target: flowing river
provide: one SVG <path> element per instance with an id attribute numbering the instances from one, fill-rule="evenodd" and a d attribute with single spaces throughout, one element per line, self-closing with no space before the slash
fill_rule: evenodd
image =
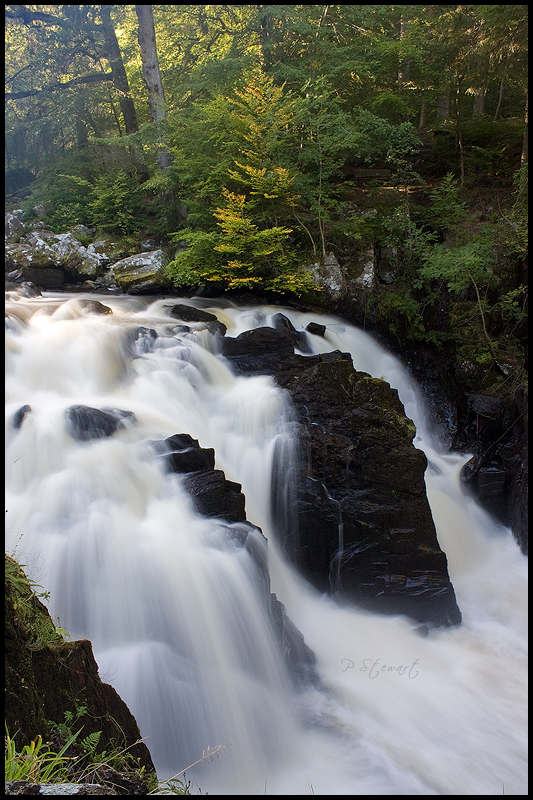
<path id="1" fill-rule="evenodd" d="M 443 451 L 426 421 L 422 399 L 405 369 L 368 335 L 335 317 L 271 307 L 245 308 L 191 299 L 53 294 L 27 299 L 8 295 L 6 410 L 7 551 L 28 565 L 27 573 L 50 592 L 49 611 L 72 638 L 90 638 L 102 679 L 114 686 L 135 716 L 162 780 L 200 759 L 205 748 L 227 745 L 216 759 L 187 771 L 186 778 L 209 794 L 526 795 L 526 562 L 510 531 L 497 524 L 460 488 L 460 471 L 468 456 Z M 190 323 L 188 332 L 168 315 L 168 307 L 181 302 L 213 312 L 227 327 L 228 337 L 269 322 L 281 310 L 300 331 L 312 320 L 326 326 L 325 338 L 307 334 L 314 352 L 350 351 L 356 369 L 384 378 L 398 391 L 407 413 L 417 426 L 415 444 L 427 454 L 426 486 L 433 517 L 463 618 L 462 626 L 421 635 L 407 618 L 382 616 L 340 606 L 318 593 L 292 569 L 278 549 L 270 510 L 272 457 L 280 438 L 290 442 L 292 413 L 285 395 L 269 377 L 237 377 L 217 350 L 217 339 L 202 324 Z M 216 453 L 216 467 L 243 486 L 248 520 L 261 528 L 267 539 L 272 588 L 316 655 L 320 684 L 294 691 L 260 599 L 256 568 L 248 552 L 228 537 L 221 522 L 198 515 L 179 475 L 166 474 L 150 442 L 185 432 Z M 65 430 L 65 410 L 73 405 L 123 409 L 134 413 L 111 438 L 77 442 Z M 103 301 L 114 313 L 105 315 L 90 313 L 77 302 L 82 298 Z M 32 408 L 18 429 L 12 424 L 15 413 L 26 403 Z"/>

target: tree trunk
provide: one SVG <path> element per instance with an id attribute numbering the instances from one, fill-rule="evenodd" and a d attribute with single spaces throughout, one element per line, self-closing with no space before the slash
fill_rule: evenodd
<path id="1" fill-rule="evenodd" d="M 410 80 L 410 68 L 411 62 L 409 58 L 405 58 L 401 54 L 400 59 L 398 73 L 398 80 L 399 84 L 406 83 Z M 406 32 L 410 22 L 409 17 L 406 18 L 402 13 L 400 23 L 400 41 L 402 41 L 405 37 Z M 406 6 L 407 12 L 408 14 L 412 6 Z"/>
<path id="2" fill-rule="evenodd" d="M 437 102 L 437 115 L 439 120 L 443 121 L 449 119 L 450 110 L 449 93 L 438 95 Z"/>
<path id="3" fill-rule="evenodd" d="M 268 13 L 266 12 L 267 6 L 258 5 L 256 6 L 258 13 L 258 32 L 261 52 L 263 57 L 263 71 L 267 74 L 271 69 L 272 65 L 271 42 L 271 30 L 272 24 Z"/>
<path id="4" fill-rule="evenodd" d="M 526 97 L 524 129 L 521 158 L 521 166 L 524 166 L 528 161 L 528 98 Z"/>
<path id="5" fill-rule="evenodd" d="M 464 151 L 462 129 L 462 124 L 460 104 L 461 96 L 461 85 L 462 77 L 460 77 L 457 82 L 457 86 L 455 100 L 456 130 L 457 143 L 460 157 L 460 176 L 461 174 L 460 182 L 462 187 L 464 186 L 465 176 Z"/>
<path id="6" fill-rule="evenodd" d="M 500 110 L 503 98 L 503 92 L 505 75 L 501 78 L 500 87 L 498 102 L 494 117 L 494 121 L 496 121 L 498 117 Z"/>
<path id="7" fill-rule="evenodd" d="M 420 116 L 419 120 L 418 129 L 425 129 L 426 127 L 427 104 L 426 101 L 422 101 L 420 112 Z"/>
<path id="8" fill-rule="evenodd" d="M 138 22 L 138 38 L 141 54 L 144 81 L 148 92 L 148 100 L 152 121 L 157 122 L 166 117 L 164 91 L 160 74 L 152 7 L 151 5 L 135 5 Z M 171 159 L 168 149 L 164 148 L 158 151 L 157 161 L 161 170 L 169 166 Z"/>
<path id="9" fill-rule="evenodd" d="M 111 6 L 105 5 L 100 5 L 101 10 L 102 26 L 106 45 L 107 57 L 110 63 L 113 79 L 113 83 L 119 96 L 119 101 L 124 121 L 126 134 L 130 134 L 138 131 L 138 126 L 134 104 L 129 94 L 129 85 L 114 27 L 111 18 Z"/>
<path id="10" fill-rule="evenodd" d="M 472 118 L 480 117 L 484 112 L 484 108 L 486 92 L 486 85 L 484 87 L 478 90 L 475 95 L 474 100 L 472 114 Z"/>

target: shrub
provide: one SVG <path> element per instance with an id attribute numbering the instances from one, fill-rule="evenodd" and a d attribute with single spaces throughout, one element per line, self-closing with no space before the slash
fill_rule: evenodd
<path id="1" fill-rule="evenodd" d="M 125 233 L 130 233 L 138 230 L 146 224 L 146 216 L 142 205 L 143 193 L 142 189 L 135 179 L 121 170 L 115 175 L 102 175 L 96 181 L 93 191 L 93 198 L 88 206 L 92 216 L 92 223 L 98 227 L 108 230 L 120 230 Z"/>

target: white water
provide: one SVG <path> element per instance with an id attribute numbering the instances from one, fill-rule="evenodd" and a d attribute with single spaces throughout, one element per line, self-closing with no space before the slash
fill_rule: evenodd
<path id="1" fill-rule="evenodd" d="M 51 592 L 50 611 L 73 638 L 91 638 L 102 677 L 113 685 L 134 713 L 161 777 L 168 777 L 197 759 L 207 747 L 229 744 L 217 760 L 187 772 L 205 794 L 526 794 L 526 563 L 508 530 L 499 527 L 461 489 L 458 475 L 466 457 L 442 452 L 428 429 L 417 392 L 401 365 L 365 334 L 335 318 L 283 309 L 210 308 L 227 326 L 230 337 L 263 323 L 282 310 L 300 330 L 311 320 L 327 325 L 326 337 L 308 336 L 316 352 L 338 349 L 351 352 L 356 368 L 385 379 L 398 389 L 407 413 L 417 424 L 416 445 L 424 449 L 430 462 L 426 477 L 429 501 L 464 621 L 459 628 L 433 631 L 423 639 L 408 621 L 340 608 L 311 589 L 286 563 L 277 550 L 269 512 L 271 458 L 277 438 L 291 438 L 291 413 L 271 379 L 234 377 L 207 331 L 177 335 L 165 308 L 185 299 L 102 298 L 114 315 L 102 316 L 82 313 L 75 296 L 51 295 L 27 300 L 11 298 L 12 329 L 7 334 L 6 426 L 7 551 L 17 553 L 33 578 Z M 215 447 L 217 467 L 243 485 L 248 520 L 261 527 L 268 541 L 272 587 L 316 654 L 323 688 L 293 694 L 260 601 L 256 569 L 247 552 L 230 541 L 219 523 L 197 516 L 178 476 L 165 475 L 148 442 L 182 432 L 191 434 L 204 447 Z M 64 430 L 64 411 L 73 404 L 133 410 L 137 420 L 107 439 L 76 443 Z M 161 333 L 153 353 L 127 343 L 127 332 L 144 325 Z M 12 426 L 13 413 L 27 402 L 33 408 L 17 431 Z"/>

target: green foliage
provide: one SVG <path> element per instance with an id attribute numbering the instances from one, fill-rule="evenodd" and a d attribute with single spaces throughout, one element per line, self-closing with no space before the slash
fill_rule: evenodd
<path id="1" fill-rule="evenodd" d="M 63 636 L 68 636 L 64 630 L 55 626 L 47 615 L 36 613 L 36 608 L 38 604 L 38 598 L 48 599 L 49 593 L 44 591 L 36 595 L 35 588 L 43 588 L 27 577 L 23 571 L 23 566 L 5 553 L 5 586 L 15 613 L 19 618 L 27 633 L 28 639 L 28 647 L 32 650 L 40 650 L 47 646 L 63 643 Z"/>
<path id="2" fill-rule="evenodd" d="M 504 214 L 499 222 L 498 233 L 503 244 L 512 254 L 521 258 L 526 258 L 528 251 L 528 219 L 529 215 L 528 198 L 528 164 L 526 163 L 514 173 L 513 180 L 512 205 L 508 213 Z"/>
<path id="3" fill-rule="evenodd" d="M 457 226 L 463 219 L 465 215 L 466 202 L 461 197 L 462 191 L 460 185 L 455 179 L 452 173 L 448 173 L 436 188 L 429 193 L 431 203 L 427 211 L 426 218 L 426 223 L 440 231 L 447 231 Z"/>
<path id="4" fill-rule="evenodd" d="M 60 750 L 56 752 L 43 743 L 42 736 L 38 736 L 28 745 L 23 746 L 18 752 L 15 740 L 11 738 L 6 723 L 5 758 L 5 781 L 28 780 L 32 782 L 51 782 L 58 783 L 69 780 L 69 763 L 71 759 L 65 755 L 80 734 L 82 729 L 71 735 Z"/>
<path id="5" fill-rule="evenodd" d="M 47 173 L 33 185 L 29 201 L 23 204 L 24 209 L 29 210 L 42 202 L 47 210 L 46 222 L 52 231 L 60 233 L 77 224 L 91 224 L 91 212 L 89 207 L 92 197 L 93 186 L 88 180 L 75 174 L 66 174 L 52 171 Z"/>
<path id="6" fill-rule="evenodd" d="M 189 246 L 177 255 L 167 268 L 167 273 L 176 286 L 195 286 L 204 282 L 217 283 L 228 289 L 255 289 L 280 292 L 290 292 L 298 295 L 313 290 L 312 278 L 306 273 L 299 273 L 295 265 L 295 256 L 291 255 L 287 240 L 292 230 L 282 227 L 259 229 L 250 217 L 250 205 L 245 196 L 223 189 L 225 204 L 214 212 L 219 231 L 210 233 L 200 231 L 184 230 L 174 235 L 173 239 L 184 238 Z"/>
<path id="7" fill-rule="evenodd" d="M 187 227 L 171 237 L 176 241 L 185 241 L 187 248 L 177 253 L 174 260 L 169 263 L 166 268 L 166 273 L 176 287 L 194 287 L 206 281 L 212 281 L 223 280 L 217 276 L 223 260 L 215 250 L 220 238 L 219 234 L 215 232 L 196 231 Z"/>
<path id="8" fill-rule="evenodd" d="M 143 197 L 142 189 L 134 178 L 121 170 L 115 175 L 102 175 L 96 181 L 93 191 L 93 198 L 89 205 L 93 224 L 105 230 L 118 230 L 129 233 L 141 229 L 146 222 L 142 201 Z"/>
<path id="9" fill-rule="evenodd" d="M 493 261 L 494 245 L 494 232 L 489 226 L 485 226 L 477 233 L 471 235 L 470 240 L 464 244 L 448 247 L 436 244 L 432 248 L 428 248 L 423 255 L 424 265 L 417 271 L 422 281 L 435 279 L 445 283 L 450 291 L 456 293 L 463 291 L 473 284 L 481 289 L 496 285 L 498 279 L 490 268 Z"/>
<path id="10" fill-rule="evenodd" d="M 377 305 L 376 312 L 381 322 L 400 344 L 404 345 L 415 342 L 421 342 L 437 346 L 441 345 L 449 339 L 449 334 L 445 332 L 436 330 L 425 320 L 425 313 L 426 307 L 431 305 L 434 298 L 426 297 L 423 303 L 415 297 L 409 288 L 399 288 L 394 291 L 385 292 L 380 295 Z"/>

